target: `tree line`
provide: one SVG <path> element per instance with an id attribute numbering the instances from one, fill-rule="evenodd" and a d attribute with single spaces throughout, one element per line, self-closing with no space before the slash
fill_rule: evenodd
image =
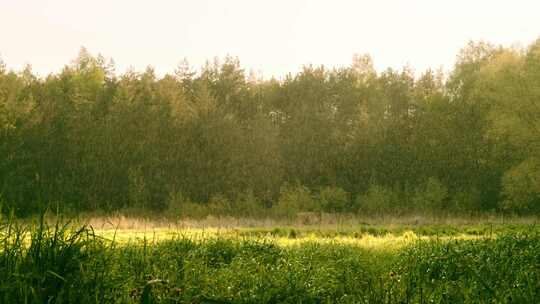
<path id="1" fill-rule="evenodd" d="M 159 78 L 150 67 L 143 72 L 128 71 L 118 76 L 111 61 L 82 49 L 77 58 L 59 72 L 38 78 L 29 67 L 19 72 L 8 70 L 0 60 L 0 197 L 4 210 L 11 209 L 22 215 L 30 214 L 48 205 L 68 211 L 119 210 L 130 208 L 152 211 L 182 210 L 186 214 L 198 208 L 240 214 L 263 213 L 273 210 L 286 215 L 306 211 L 381 213 L 510 211 L 524 214 L 540 211 L 540 39 L 526 47 L 509 48 L 482 42 L 472 42 L 462 49 L 451 73 L 429 70 L 416 77 L 411 69 L 376 71 L 369 55 L 354 56 L 351 66 L 331 69 L 306 65 L 297 75 L 290 74 L 281 79 L 262 80 L 246 74 L 237 58 L 229 57 L 211 62 L 196 71 L 184 60 L 173 73 Z"/>

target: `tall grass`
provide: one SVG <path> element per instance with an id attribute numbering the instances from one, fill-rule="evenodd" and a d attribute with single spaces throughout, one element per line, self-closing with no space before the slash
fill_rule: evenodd
<path id="1" fill-rule="evenodd" d="M 439 303 L 540 303 L 540 236 L 536 231 L 530 234 L 522 233 L 506 235 L 496 239 L 490 239 L 444 243 L 435 241 L 422 241 L 404 251 L 398 264 L 398 273 L 401 277 L 402 283 L 402 292 L 405 292 L 405 297 L 409 302 Z"/>
<path id="2" fill-rule="evenodd" d="M 271 239 L 244 235 L 197 239 L 182 234 L 164 242 L 146 239 L 124 243 L 98 236 L 91 227 L 58 221 L 50 225 L 42 217 L 34 223 L 20 223 L 10 218 L 0 223 L 0 303 L 493 303 L 540 303 L 540 237 L 537 230 L 491 234 L 481 239 L 465 241 L 419 240 L 397 251 L 377 250 L 339 243 L 306 242 L 291 246 L 281 246 Z"/>

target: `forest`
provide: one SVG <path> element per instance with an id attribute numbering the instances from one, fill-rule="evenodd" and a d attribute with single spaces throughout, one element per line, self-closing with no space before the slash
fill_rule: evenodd
<path id="1" fill-rule="evenodd" d="M 267 80 L 245 71 L 236 57 L 217 58 L 198 69 L 183 60 L 173 73 L 158 77 L 153 69 L 116 73 L 113 61 L 82 48 L 78 56 L 58 72 L 39 78 L 29 66 L 21 71 L 9 70 L 0 59 L 0 204 L 4 212 L 12 211 L 19 216 L 29 216 L 50 209 L 65 213 L 134 210 L 147 213 L 201 216 L 212 214 L 242 217 L 293 216 L 301 212 L 364 214 L 463 214 L 504 213 L 532 215 L 540 213 L 540 39 L 525 47 L 505 47 L 483 42 L 470 42 L 461 50 L 451 71 L 433 70 L 417 72 L 408 67 L 376 71 L 370 55 L 355 55 L 350 66 L 330 69 L 323 66 L 306 65 L 297 73 Z"/>

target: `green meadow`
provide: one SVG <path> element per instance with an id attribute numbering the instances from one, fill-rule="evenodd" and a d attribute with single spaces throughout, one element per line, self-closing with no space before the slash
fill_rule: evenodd
<path id="1" fill-rule="evenodd" d="M 0 228 L 0 303 L 538 303 L 540 299 L 540 229 L 533 223 L 493 223 L 442 225 L 368 224 L 243 227 L 194 227 L 177 223 L 168 226 L 147 222 L 129 228 L 113 223 L 96 228 L 84 223 L 42 218 L 22 221 L 4 219 Z"/>

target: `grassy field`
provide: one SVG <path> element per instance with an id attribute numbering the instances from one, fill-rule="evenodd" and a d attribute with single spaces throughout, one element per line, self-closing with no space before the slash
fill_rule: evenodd
<path id="1" fill-rule="evenodd" d="M 321 223 L 317 225 L 279 225 L 261 222 L 260 226 L 245 223 L 224 221 L 219 225 L 190 221 L 174 222 L 123 218 L 64 223 L 58 220 L 38 220 L 34 222 L 5 220 L 0 225 L 0 303 L 540 303 L 540 230 L 533 219 L 476 223 L 456 220 L 439 224 L 405 220 L 375 223 Z"/>

